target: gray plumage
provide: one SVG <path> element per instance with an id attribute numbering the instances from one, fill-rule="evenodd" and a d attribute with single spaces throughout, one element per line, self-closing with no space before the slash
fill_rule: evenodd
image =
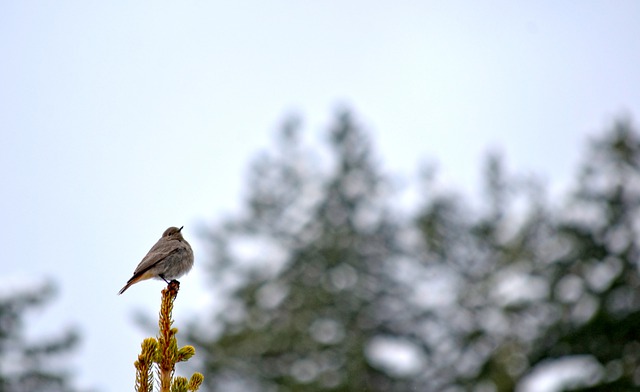
<path id="1" fill-rule="evenodd" d="M 149 251 L 136 268 L 131 278 L 119 292 L 120 295 L 132 285 L 140 281 L 153 278 L 162 279 L 166 281 L 176 279 L 181 276 L 190 271 L 194 262 L 194 257 L 192 249 L 188 242 L 184 239 L 181 233 L 182 228 L 170 227 L 165 231 L 160 239 Z"/>

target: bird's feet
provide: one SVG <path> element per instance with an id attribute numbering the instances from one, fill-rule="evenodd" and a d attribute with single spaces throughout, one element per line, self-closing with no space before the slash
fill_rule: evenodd
<path id="1" fill-rule="evenodd" d="M 174 288 L 175 289 L 179 289 L 180 283 L 178 280 L 174 279 L 170 281 L 167 280 L 163 274 L 159 274 L 159 277 L 165 281 L 168 285 L 169 290 L 170 289 Z"/>
<path id="2" fill-rule="evenodd" d="M 180 282 L 178 280 L 172 279 L 168 284 L 168 289 L 171 291 L 175 292 L 176 296 L 180 286 Z"/>

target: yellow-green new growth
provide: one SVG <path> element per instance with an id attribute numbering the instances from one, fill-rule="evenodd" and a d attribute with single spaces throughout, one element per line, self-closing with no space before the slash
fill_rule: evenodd
<path id="1" fill-rule="evenodd" d="M 173 322 L 172 317 L 173 304 L 179 289 L 179 282 L 173 280 L 162 292 L 162 299 L 159 320 L 159 333 L 157 339 L 151 338 L 145 339 L 142 344 L 142 351 L 135 363 L 136 371 L 136 392 L 153 392 L 153 374 L 151 370 L 152 364 L 156 364 L 160 387 L 160 392 L 194 392 L 198 390 L 204 379 L 203 375 L 195 372 L 188 381 L 185 377 L 174 377 L 176 362 L 186 361 L 196 353 L 193 346 L 178 347 L 176 336 L 178 329 L 172 327 Z"/>
<path id="2" fill-rule="evenodd" d="M 195 353 L 195 349 L 193 346 L 187 345 L 188 346 L 184 346 L 178 350 L 178 353 L 177 362 L 181 362 L 186 361 L 192 357 Z"/>
<path id="3" fill-rule="evenodd" d="M 189 381 L 188 388 L 189 391 L 197 391 L 203 382 L 204 381 L 204 377 L 201 373 L 197 372 L 195 372 L 191 377 Z"/>
<path id="4" fill-rule="evenodd" d="M 195 372 L 189 381 L 184 377 L 179 376 L 174 378 L 171 388 L 170 392 L 188 392 L 197 391 L 202 383 L 204 379 L 203 374 Z"/>
<path id="5" fill-rule="evenodd" d="M 141 354 L 139 354 L 138 359 L 134 364 L 136 368 L 136 381 L 135 388 L 136 392 L 153 392 L 153 374 L 151 370 L 153 364 L 157 346 L 157 342 L 155 338 L 146 338 L 141 345 Z"/>

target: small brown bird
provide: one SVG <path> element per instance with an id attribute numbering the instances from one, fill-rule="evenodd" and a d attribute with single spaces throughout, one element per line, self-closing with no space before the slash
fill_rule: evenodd
<path id="1" fill-rule="evenodd" d="M 189 244 L 182 236 L 181 231 L 184 226 L 180 228 L 168 227 L 158 241 L 149 251 L 136 268 L 132 276 L 123 288 L 119 291 L 119 295 L 125 291 L 132 285 L 140 281 L 153 278 L 162 279 L 167 283 L 171 280 L 176 279 L 181 276 L 190 271 L 194 262 L 194 257 L 192 249 Z"/>

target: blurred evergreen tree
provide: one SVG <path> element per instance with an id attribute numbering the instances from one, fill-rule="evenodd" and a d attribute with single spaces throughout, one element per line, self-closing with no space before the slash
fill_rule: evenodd
<path id="1" fill-rule="evenodd" d="M 214 324 L 223 323 L 219 335 L 211 339 L 203 339 L 202 325 L 192 328 L 191 339 L 196 342 L 200 359 L 205 358 L 206 373 L 205 382 L 210 390 L 231 391 L 407 391 L 407 369 L 388 369 L 389 364 L 377 361 L 379 350 L 383 345 L 415 342 L 418 349 L 423 343 L 411 334 L 405 297 L 407 291 L 397 281 L 393 263 L 403 254 L 398 241 L 398 221 L 389 208 L 389 186 L 376 168 L 368 140 L 349 114 L 345 112 L 339 115 L 329 134 L 328 161 L 300 145 L 297 122 L 290 121 L 279 135 L 277 151 L 260 157 L 252 166 L 247 210 L 243 216 L 232 218 L 209 233 L 218 265 L 231 266 L 242 269 L 233 297 Z M 212 275 L 222 284 L 230 278 L 228 268 L 217 268 Z"/>
<path id="2" fill-rule="evenodd" d="M 639 274 L 640 138 L 629 122 L 621 121 L 589 146 L 577 186 L 565 201 L 549 201 L 543 189 L 534 179 L 508 174 L 498 154 L 488 156 L 483 177 L 485 187 L 481 198 L 472 202 L 451 191 L 441 190 L 429 170 L 420 207 L 407 218 L 394 209 L 388 180 L 377 169 L 368 140 L 347 112 L 340 114 L 330 131 L 327 156 L 302 147 L 296 120 L 286 123 L 279 135 L 275 151 L 261 155 L 251 167 L 246 205 L 241 213 L 206 231 L 215 261 L 211 266 L 212 288 L 226 288 L 229 301 L 206 322 L 198 321 L 188 329 L 202 361 L 209 391 L 514 391 L 539 369 L 571 361 L 582 364 L 583 376 L 565 379 L 564 391 L 640 391 L 640 279 Z"/>
<path id="3" fill-rule="evenodd" d="M 513 391 L 540 366 L 548 369 L 571 362 L 582 369 L 582 375 L 555 374 L 563 380 L 563 391 L 640 391 L 640 279 L 639 274 L 640 138 L 629 122 L 621 121 L 591 144 L 585 156 L 578 184 L 566 202 L 553 205 L 545 201 L 536 187 L 525 187 L 529 196 L 513 202 L 522 189 L 522 181 L 505 179 L 499 161 L 490 160 L 485 178 L 488 191 L 484 200 L 485 213 L 463 212 L 465 203 L 453 203 L 454 198 L 435 198 L 424 206 L 418 219 L 427 252 L 425 258 L 440 268 L 445 268 L 456 280 L 455 306 L 436 312 L 430 333 L 443 329 L 445 350 L 438 350 L 438 344 L 432 344 L 433 368 L 442 369 L 442 389 Z"/>
<path id="4" fill-rule="evenodd" d="M 53 285 L 45 284 L 39 287 L 14 293 L 8 293 L 0 297 L 0 392 L 68 392 L 76 390 L 71 386 L 69 371 L 65 369 L 66 360 L 72 349 L 78 344 L 78 334 L 72 330 L 68 330 L 56 337 L 36 342 L 30 342 L 26 341 L 24 334 L 26 312 L 43 305 L 50 300 L 54 292 Z"/>
<path id="5" fill-rule="evenodd" d="M 559 212 L 558 235 L 562 239 L 565 252 L 550 265 L 550 300 L 559 307 L 558 318 L 536 341 L 528 359 L 533 366 L 545 361 L 573 356 L 585 356 L 594 362 L 592 375 L 583 382 L 566 386 L 569 391 L 640 391 L 640 277 L 638 269 L 640 265 L 640 136 L 629 121 L 620 120 L 607 133 L 593 141 L 584 159 L 579 183 L 564 209 Z"/>
<path id="6" fill-rule="evenodd" d="M 431 180 L 423 197 L 423 203 L 415 217 L 415 226 L 420 233 L 422 246 L 418 248 L 417 257 L 422 261 L 423 275 L 429 278 L 411 285 L 421 293 L 424 303 L 422 316 L 417 318 L 422 326 L 424 340 L 430 349 L 429 359 L 421 380 L 422 390 L 435 391 L 471 391 L 478 390 L 513 391 L 518 377 L 524 370 L 520 349 L 541 330 L 547 319 L 545 307 L 539 307 L 536 300 L 544 294 L 544 280 L 534 266 L 534 261 L 542 263 L 552 250 L 547 242 L 550 225 L 542 190 L 535 181 L 507 175 L 500 156 L 493 153 L 487 157 L 483 178 L 485 186 L 479 202 L 471 203 L 451 191 L 441 191 Z M 434 295 L 432 287 L 440 289 L 437 300 L 428 299 Z"/>

